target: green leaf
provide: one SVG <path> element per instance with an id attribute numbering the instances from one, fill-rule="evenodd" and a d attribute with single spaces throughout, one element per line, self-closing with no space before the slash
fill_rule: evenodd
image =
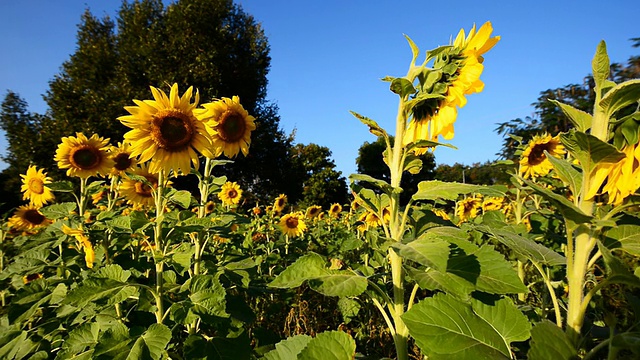
<path id="1" fill-rule="evenodd" d="M 305 348 L 299 353 L 298 358 L 300 360 L 315 360 L 319 359 L 328 360 L 351 360 L 355 358 L 356 350 L 356 345 L 354 339 L 349 335 L 341 331 L 326 331 L 319 334 L 309 342 Z"/>
<path id="2" fill-rule="evenodd" d="M 67 359 L 72 358 L 81 353 L 85 352 L 87 348 L 92 349 L 97 344 L 100 327 L 98 323 L 94 322 L 85 324 L 84 324 L 70 332 L 68 337 L 62 344 L 62 348 L 56 357 L 56 359 Z"/>
<path id="3" fill-rule="evenodd" d="M 119 265 L 113 264 L 104 267 L 99 270 L 90 277 L 81 282 L 79 286 L 69 291 L 67 296 L 62 303 L 69 304 L 81 307 L 85 305 L 89 302 L 98 300 L 107 297 L 114 297 L 112 304 L 123 300 L 136 293 L 127 282 L 126 282 L 131 274 L 129 270 L 124 271 Z"/>
<path id="4" fill-rule="evenodd" d="M 530 180 L 520 179 L 535 192 L 542 196 L 561 212 L 564 217 L 576 223 L 577 224 L 590 222 L 593 218 L 593 217 L 586 214 L 566 198 L 547 189 L 542 187 Z"/>
<path id="5" fill-rule="evenodd" d="M 250 341 L 245 332 L 236 337 L 214 337 L 206 339 L 200 335 L 190 335 L 184 343 L 184 359 L 196 360 L 200 359 L 213 360 L 227 360 L 248 359 L 252 358 Z"/>
<path id="6" fill-rule="evenodd" d="M 384 192 L 388 194 L 392 193 L 394 189 L 390 184 L 383 180 L 376 179 L 369 175 L 363 174 L 351 174 L 349 177 L 350 181 L 366 182 L 375 186 Z"/>
<path id="7" fill-rule="evenodd" d="M 438 199 L 451 200 L 456 200 L 460 194 L 478 193 L 490 197 L 504 197 L 506 194 L 503 188 L 505 187 L 466 184 L 450 182 L 444 182 L 436 180 L 430 181 L 423 181 L 418 184 L 418 192 L 412 196 L 414 200 L 434 200 Z"/>
<path id="8" fill-rule="evenodd" d="M 560 135 L 561 142 L 574 157 L 579 160 L 585 174 L 591 174 L 597 164 L 602 163 L 615 163 L 626 156 L 619 151 L 614 146 L 603 141 L 592 135 L 580 132 L 572 131 L 572 132 Z"/>
<path id="9" fill-rule="evenodd" d="M 438 294 L 424 300 L 415 305 L 402 316 L 411 336 L 415 339 L 418 346 L 430 359 L 511 359 L 511 354 L 508 342 L 490 321 L 520 322 L 519 317 L 514 318 L 514 311 L 505 311 L 503 317 L 496 315 L 500 311 L 493 311 L 482 309 L 481 313 L 488 319 L 483 318 L 475 313 L 470 305 L 446 294 Z M 500 324 L 499 328 L 504 330 L 506 326 Z"/>
<path id="10" fill-rule="evenodd" d="M 609 76 L 610 70 L 610 61 L 607 53 L 606 44 L 603 40 L 598 45 L 596 52 L 592 61 L 592 72 L 597 89 L 602 89 L 604 83 Z"/>
<path id="11" fill-rule="evenodd" d="M 605 264 L 607 276 L 604 281 L 611 284 L 615 283 L 624 284 L 635 287 L 640 287 L 640 279 L 633 273 L 629 270 L 628 266 L 612 254 L 610 250 L 599 241 L 598 242 L 598 248 L 600 251 Z"/>
<path id="12" fill-rule="evenodd" d="M 158 360 L 162 358 L 165 353 L 165 349 L 171 338 L 171 330 L 166 326 L 162 324 L 152 324 L 134 343 L 126 359 L 129 360 L 148 360 L 146 359 Z"/>
<path id="13" fill-rule="evenodd" d="M 328 269 L 326 269 L 324 258 L 313 252 L 301 257 L 279 274 L 269 285 L 270 287 L 283 288 L 294 288 L 299 286 L 307 280 L 331 274 Z"/>
<path id="14" fill-rule="evenodd" d="M 286 360 L 295 359 L 309 343 L 312 339 L 312 337 L 307 335 L 295 335 L 297 336 L 290 337 L 277 343 L 274 350 L 272 350 L 265 354 L 264 359 L 267 360 Z"/>
<path id="15" fill-rule="evenodd" d="M 192 310 L 195 314 L 202 315 L 211 315 L 225 318 L 230 316 L 226 311 L 226 291 L 216 276 L 210 275 L 196 275 L 191 278 L 189 285 L 190 293 L 189 298 L 193 304 Z"/>
<path id="16" fill-rule="evenodd" d="M 574 360 L 579 359 L 577 352 L 563 330 L 548 320 L 545 320 L 535 325 L 531 331 L 531 346 L 527 354 L 529 360 L 547 360 L 551 359 L 558 360 Z"/>
<path id="17" fill-rule="evenodd" d="M 334 274 L 317 277 L 309 280 L 309 284 L 311 288 L 327 296 L 336 296 L 340 297 L 351 296 L 357 296 L 363 293 L 366 289 L 368 285 L 368 281 L 366 277 L 360 276 L 356 274 L 348 273 L 340 273 L 338 274 Z"/>
<path id="18" fill-rule="evenodd" d="M 560 108 L 573 124 L 578 131 L 584 132 L 591 128 L 592 119 L 593 119 L 592 115 L 581 110 L 577 109 L 570 105 L 562 103 L 558 101 L 553 99 L 548 100 L 553 103 Z"/>
<path id="19" fill-rule="evenodd" d="M 606 93 L 600 101 L 599 104 L 606 113 L 608 117 L 612 117 L 616 112 L 630 105 L 637 103 L 640 98 L 640 79 L 633 79 L 617 85 Z"/>
<path id="20" fill-rule="evenodd" d="M 418 285 L 421 289 L 425 289 L 433 291 L 438 290 L 443 291 L 460 299 L 467 300 L 470 298 L 470 294 L 475 290 L 474 284 L 460 277 L 450 273 L 443 272 L 433 269 L 427 269 L 426 271 L 422 271 L 406 266 L 405 268 L 408 274 Z"/>
<path id="21" fill-rule="evenodd" d="M 53 191 L 56 192 L 75 192 L 73 184 L 69 181 L 57 181 L 46 185 L 48 187 Z"/>
<path id="22" fill-rule="evenodd" d="M 494 329 L 498 332 L 508 345 L 512 342 L 524 341 L 530 338 L 531 324 L 528 319 L 513 303 L 511 299 L 506 297 L 496 301 L 492 306 L 472 298 L 472 308 L 477 315 L 493 326 Z"/>
<path id="23" fill-rule="evenodd" d="M 343 317 L 343 322 L 347 325 L 352 319 L 356 318 L 361 308 L 360 302 L 357 301 L 357 300 L 345 297 L 341 297 L 338 302 L 338 307 Z"/>
<path id="24" fill-rule="evenodd" d="M 607 230 L 603 241 L 607 248 L 612 250 L 619 249 L 635 256 L 640 256 L 640 226 L 636 225 L 620 225 Z"/>
<path id="25" fill-rule="evenodd" d="M 67 203 L 62 203 L 50 205 L 42 208 L 41 207 L 40 211 L 43 215 L 49 219 L 53 220 L 68 217 L 71 213 L 75 211 L 77 206 L 75 202 L 65 202 Z"/>
<path id="26" fill-rule="evenodd" d="M 626 332 L 624 333 L 616 334 L 612 339 L 611 346 L 620 349 L 627 349 L 633 352 L 636 358 L 640 355 L 640 333 L 636 332 Z"/>
<path id="27" fill-rule="evenodd" d="M 394 93 L 399 95 L 403 99 L 410 95 L 415 93 L 416 90 L 411 82 L 405 78 L 395 78 L 390 85 L 390 90 Z"/>
<path id="28" fill-rule="evenodd" d="M 351 114 L 358 119 L 364 124 L 369 127 L 369 130 L 373 135 L 378 136 L 384 136 L 384 138 L 389 139 L 389 136 L 386 131 L 382 128 L 373 120 L 369 118 L 359 114 L 353 111 L 350 111 Z"/>
<path id="29" fill-rule="evenodd" d="M 190 192 L 186 190 L 179 190 L 174 193 L 169 199 L 169 201 L 174 203 L 185 209 L 189 209 L 191 202 L 191 197 L 192 197 Z"/>
<path id="30" fill-rule="evenodd" d="M 408 42 L 411 48 L 412 52 L 412 64 L 415 64 L 415 62 L 417 58 L 419 55 L 419 49 L 415 43 L 408 35 L 404 34 L 404 36 Z"/>
<path id="31" fill-rule="evenodd" d="M 124 230 L 130 232 L 132 231 L 131 226 L 131 218 L 128 216 L 118 216 L 105 222 L 107 226 L 111 229 L 115 231 L 122 231 Z"/>
<path id="32" fill-rule="evenodd" d="M 581 190 L 582 182 L 582 173 L 575 168 L 572 164 L 565 160 L 557 158 L 551 155 L 546 151 L 544 151 L 546 158 L 550 161 L 554 168 L 557 174 L 565 185 L 569 186 L 573 194 L 579 194 Z"/>
<path id="33" fill-rule="evenodd" d="M 115 358 L 120 354 L 126 354 L 129 350 L 130 346 L 129 329 L 127 326 L 119 322 L 114 322 L 112 326 L 102 331 L 98 340 L 98 343 L 95 348 L 94 357 L 99 357 L 101 356 L 109 358 Z"/>
<path id="34" fill-rule="evenodd" d="M 406 259 L 416 262 L 421 265 L 429 267 L 441 271 L 445 272 L 450 251 L 449 244 L 447 241 L 429 236 L 422 236 L 406 244 L 402 243 L 395 243 L 391 245 L 397 251 L 399 255 Z M 424 234 L 429 234 L 428 232 Z"/>
<path id="35" fill-rule="evenodd" d="M 549 266 L 566 265 L 566 258 L 563 256 L 548 248 L 531 240 L 509 231 L 505 230 L 492 228 L 486 226 L 482 226 L 477 229 L 486 233 L 487 233 L 509 248 L 520 256 L 528 259 L 539 264 L 543 264 Z"/>

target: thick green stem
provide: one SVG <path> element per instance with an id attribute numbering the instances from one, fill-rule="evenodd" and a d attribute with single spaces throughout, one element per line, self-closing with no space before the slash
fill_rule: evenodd
<path id="1" fill-rule="evenodd" d="M 393 311 L 392 315 L 394 320 L 396 334 L 393 337 L 398 360 L 404 360 L 408 359 L 408 330 L 401 317 L 405 311 L 404 295 L 405 291 L 404 286 L 404 276 L 402 266 L 403 259 L 391 248 L 389 250 L 389 258 L 391 265 L 393 289 L 393 302 L 392 307 Z"/>
<path id="2" fill-rule="evenodd" d="M 154 236 L 155 246 L 155 252 L 162 252 L 164 255 L 164 247 L 162 233 L 162 227 L 164 208 L 164 170 L 160 170 L 158 177 L 158 186 L 155 192 L 156 214 L 156 220 Z M 163 299 L 163 259 L 158 259 L 158 255 L 154 254 L 156 279 L 156 317 L 157 323 L 162 323 L 164 314 Z"/>

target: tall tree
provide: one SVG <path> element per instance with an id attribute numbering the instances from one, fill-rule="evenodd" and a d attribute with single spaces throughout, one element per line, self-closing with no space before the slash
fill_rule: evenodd
<path id="1" fill-rule="evenodd" d="M 140 0 L 131 2 L 123 1 L 115 21 L 107 17 L 100 19 L 87 10 L 82 16 L 77 35 L 77 49 L 61 67 L 61 72 L 51 80 L 45 98 L 50 108 L 45 116 L 34 116 L 31 127 L 41 129 L 42 136 L 23 137 L 18 133 L 25 146 L 40 151 L 39 155 L 50 160 L 41 164 L 55 177 L 61 176 L 52 159 L 60 138 L 82 131 L 88 134 L 97 133 L 117 144 L 127 130 L 116 118 L 125 114 L 124 106 L 133 104 L 132 99 L 147 99 L 151 98 L 150 85 L 167 90 L 170 84 L 178 83 L 183 92 L 190 85 L 199 90 L 201 101 L 238 95 L 244 107 L 256 118 L 257 128 L 252 135 L 252 143 L 249 156 L 238 158 L 224 169 L 226 175 L 262 197 L 271 197 L 285 191 L 284 184 L 290 178 L 292 138 L 285 135 L 279 127 L 278 108 L 266 100 L 267 76 L 270 64 L 268 41 L 260 25 L 231 0 L 180 0 L 165 7 L 161 0 Z M 9 162 L 10 172 L 24 173 L 26 164 L 39 162 L 32 152 L 26 152 L 10 143 L 7 156 L 16 160 Z M 7 136 L 14 136 L 8 124 Z M 5 102 L 16 102 L 8 97 Z"/>

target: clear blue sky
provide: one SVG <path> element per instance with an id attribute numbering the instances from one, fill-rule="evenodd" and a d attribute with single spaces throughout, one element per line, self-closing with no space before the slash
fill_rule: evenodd
<path id="1" fill-rule="evenodd" d="M 640 51 L 631 47 L 630 37 L 640 37 L 638 25 L 639 1 L 467 1 L 447 2 L 359 0 L 292 1 L 288 0 L 238 0 L 239 4 L 262 25 L 271 47 L 271 70 L 269 74 L 268 99 L 278 105 L 282 129 L 288 133 L 296 129 L 296 141 L 303 144 L 314 143 L 330 148 L 338 168 L 346 176 L 354 172 L 358 148 L 366 141 L 376 140 L 363 125 L 349 114 L 351 109 L 375 120 L 392 133 L 398 99 L 380 79 L 386 75 L 401 76 L 405 73 L 412 54 L 402 34 L 410 35 L 423 52 L 447 43 L 460 29 L 490 21 L 502 39 L 485 57 L 484 92 L 469 96 L 467 106 L 460 110 L 452 142 L 459 150 L 440 148 L 435 153 L 437 163 L 452 164 L 458 162 L 465 164 L 494 160 L 502 140 L 494 131 L 496 123 L 533 114 L 532 104 L 543 90 L 580 82 L 590 71 L 590 62 L 598 42 L 605 39 L 612 62 L 623 62 Z M 75 35 L 81 14 L 87 6 L 97 16 L 115 16 L 120 0 L 41 0 L 19 1 L 0 0 L 0 31 L 3 41 L 3 54 L 0 58 L 0 96 L 4 97 L 8 89 L 16 92 L 28 102 L 30 111 L 44 114 L 47 107 L 42 98 L 50 81 L 75 48 Z M 0 137 L 0 152 L 4 152 L 6 141 Z"/>

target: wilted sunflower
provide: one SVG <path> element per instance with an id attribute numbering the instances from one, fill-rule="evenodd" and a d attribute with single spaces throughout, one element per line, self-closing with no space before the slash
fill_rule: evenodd
<path id="1" fill-rule="evenodd" d="M 151 207 L 156 206 L 153 197 L 153 189 L 157 188 L 159 179 L 157 174 L 152 174 L 148 169 L 146 165 L 132 172 L 134 173 L 132 174 L 144 177 L 148 183 L 125 176 L 119 186 L 119 193 L 126 198 L 129 204 L 138 205 L 146 207 Z"/>
<path id="2" fill-rule="evenodd" d="M 284 194 L 280 194 L 276 199 L 273 206 L 273 211 L 276 213 L 281 213 L 284 209 L 287 203 L 287 196 Z"/>
<path id="3" fill-rule="evenodd" d="M 317 205 L 313 205 L 309 207 L 308 207 L 306 211 L 305 216 L 307 218 L 314 218 L 318 216 L 322 210 L 322 207 Z"/>
<path id="4" fill-rule="evenodd" d="M 241 104 L 238 96 L 233 96 L 231 99 L 224 97 L 219 101 L 203 104 L 204 109 L 198 109 L 196 112 L 198 118 L 205 122 L 207 130 L 211 136 L 215 152 L 216 157 L 222 154 L 230 158 L 234 157 L 241 151 L 246 156 L 249 151 L 249 147 L 251 143 L 251 132 L 256 129 L 255 118 L 246 111 Z"/>
<path id="5" fill-rule="evenodd" d="M 522 174 L 524 178 L 528 178 L 547 175 L 553 168 L 553 166 L 544 153 L 546 150 L 551 156 L 558 157 L 566 152 L 563 145 L 561 144 L 558 136 L 552 137 L 548 134 L 534 136 L 523 153 L 520 160 L 520 174 Z"/>
<path id="6" fill-rule="evenodd" d="M 51 221 L 46 218 L 39 210 L 39 208 L 32 204 L 19 206 L 18 208 L 12 217 L 8 219 L 8 223 L 9 227 L 18 230 L 29 230 L 44 226 L 51 224 Z"/>
<path id="7" fill-rule="evenodd" d="M 305 223 L 303 219 L 304 215 L 298 212 L 299 213 L 290 213 L 283 216 L 278 224 L 282 232 L 286 235 L 293 237 L 300 236 L 305 232 L 307 228 Z"/>
<path id="8" fill-rule="evenodd" d="M 85 260 L 87 268 L 93 268 L 95 260 L 95 254 L 92 243 L 89 238 L 82 229 L 74 229 L 68 226 L 63 224 L 61 228 L 62 232 L 67 235 L 71 236 L 75 238 L 78 244 L 78 248 L 84 250 L 85 254 Z"/>
<path id="9" fill-rule="evenodd" d="M 145 162 L 150 160 L 149 169 L 150 173 L 158 173 L 163 169 L 168 173 L 171 169 L 176 173 L 189 174 L 191 167 L 191 162 L 197 170 L 199 162 L 196 150 L 209 158 L 214 156 L 210 150 L 211 140 L 203 124 L 194 114 L 194 109 L 198 106 L 199 96 L 196 91 L 194 103 L 191 102 L 194 87 L 189 87 L 181 98 L 178 94 L 178 85 L 174 84 L 171 88 L 169 96 L 162 91 L 154 87 L 150 87 L 155 100 L 133 100 L 137 106 L 126 106 L 125 108 L 130 114 L 118 118 L 124 125 L 132 129 L 123 136 L 130 144 L 131 156 L 139 157 L 138 162 Z"/>
<path id="10" fill-rule="evenodd" d="M 243 192 L 240 187 L 236 182 L 229 182 L 227 181 L 222 187 L 221 191 L 218 193 L 218 197 L 226 206 L 231 206 L 239 204 L 241 197 Z"/>
<path id="11" fill-rule="evenodd" d="M 30 166 L 25 175 L 20 175 L 22 178 L 22 183 L 21 190 L 23 193 L 23 200 L 30 200 L 30 203 L 39 208 L 40 207 L 54 199 L 54 196 L 50 188 L 45 185 L 51 183 L 51 178 L 47 177 L 43 169 L 37 169 L 36 166 Z"/>
<path id="12" fill-rule="evenodd" d="M 469 220 L 474 218 L 478 215 L 478 211 L 481 207 L 482 199 L 478 197 L 469 197 L 458 202 L 456 210 L 456 214 L 458 217 L 461 223 Z"/>
<path id="13" fill-rule="evenodd" d="M 100 174 L 105 175 L 109 174 L 114 162 L 108 155 L 109 144 L 108 143 L 109 139 L 104 139 L 95 134 L 88 138 L 82 133 L 76 133 L 76 137 L 71 136 L 62 138 L 62 143 L 58 145 L 56 152 L 55 159 L 60 169 L 67 169 L 66 175 L 84 178 Z"/>
<path id="14" fill-rule="evenodd" d="M 123 142 L 124 143 L 119 143 L 117 147 L 115 146 L 111 147 L 110 152 L 111 159 L 114 161 L 114 164 L 110 174 L 113 176 L 123 176 L 126 171 L 132 171 L 136 169 L 137 161 L 134 156 L 132 158 L 131 152 L 127 143 Z"/>
<path id="15" fill-rule="evenodd" d="M 342 207 L 340 204 L 336 203 L 332 204 L 329 210 L 329 215 L 333 217 L 338 217 L 342 211 Z"/>

